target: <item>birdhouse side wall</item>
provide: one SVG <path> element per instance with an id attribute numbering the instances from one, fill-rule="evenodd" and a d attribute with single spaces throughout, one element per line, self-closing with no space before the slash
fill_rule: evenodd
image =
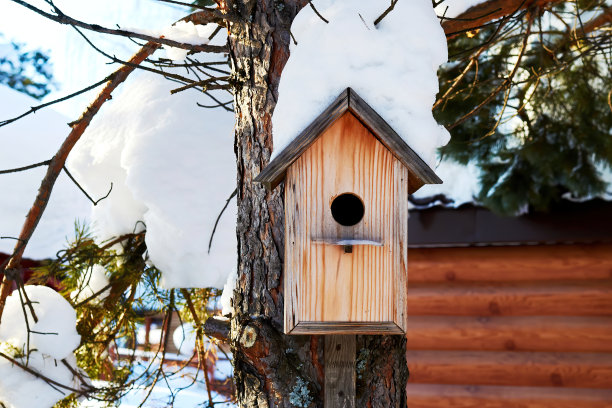
<path id="1" fill-rule="evenodd" d="M 315 333 L 401 333 L 405 330 L 407 278 L 407 227 L 408 171 L 355 116 L 348 112 L 329 128 L 288 168 L 285 184 L 286 247 L 284 280 L 285 302 L 285 332 L 294 334 Z M 334 218 L 330 209 L 335 197 L 345 193 L 355 194 L 362 201 L 364 209 L 363 218 L 353 226 L 341 226 Z M 349 243 L 354 244 L 348 254 L 344 246 Z"/>

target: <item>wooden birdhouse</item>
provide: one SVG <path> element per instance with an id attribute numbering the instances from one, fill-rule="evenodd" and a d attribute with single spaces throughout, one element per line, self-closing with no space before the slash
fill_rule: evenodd
<path id="1" fill-rule="evenodd" d="M 441 183 L 440 179 L 388 124 L 349 87 L 259 174 L 255 181 L 262 182 L 271 190 L 285 180 L 285 249 L 284 268 L 285 334 L 400 334 L 405 332 L 407 315 L 406 304 L 407 281 L 408 195 L 427 183 Z"/>

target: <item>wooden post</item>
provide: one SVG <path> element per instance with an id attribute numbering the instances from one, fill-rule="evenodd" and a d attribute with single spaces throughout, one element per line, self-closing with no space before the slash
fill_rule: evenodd
<path id="1" fill-rule="evenodd" d="M 325 357 L 324 408 L 355 408 L 356 366 L 356 335 L 330 335 L 325 337 Z"/>

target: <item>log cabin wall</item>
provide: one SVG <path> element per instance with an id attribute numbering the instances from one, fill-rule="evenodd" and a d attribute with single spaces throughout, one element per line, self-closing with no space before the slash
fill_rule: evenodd
<path id="1" fill-rule="evenodd" d="M 612 244 L 547 245 L 447 248 L 409 248 L 407 354 L 410 375 L 407 391 L 409 408 L 477 407 L 482 408 L 612 408 Z"/>

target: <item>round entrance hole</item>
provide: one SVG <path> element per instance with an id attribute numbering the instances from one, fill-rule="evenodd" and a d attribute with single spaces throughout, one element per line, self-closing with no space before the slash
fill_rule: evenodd
<path id="1" fill-rule="evenodd" d="M 335 221 L 344 226 L 352 226 L 360 222 L 364 215 L 364 205 L 361 199 L 357 195 L 350 193 L 344 193 L 338 196 L 331 202 L 331 213 Z"/>

